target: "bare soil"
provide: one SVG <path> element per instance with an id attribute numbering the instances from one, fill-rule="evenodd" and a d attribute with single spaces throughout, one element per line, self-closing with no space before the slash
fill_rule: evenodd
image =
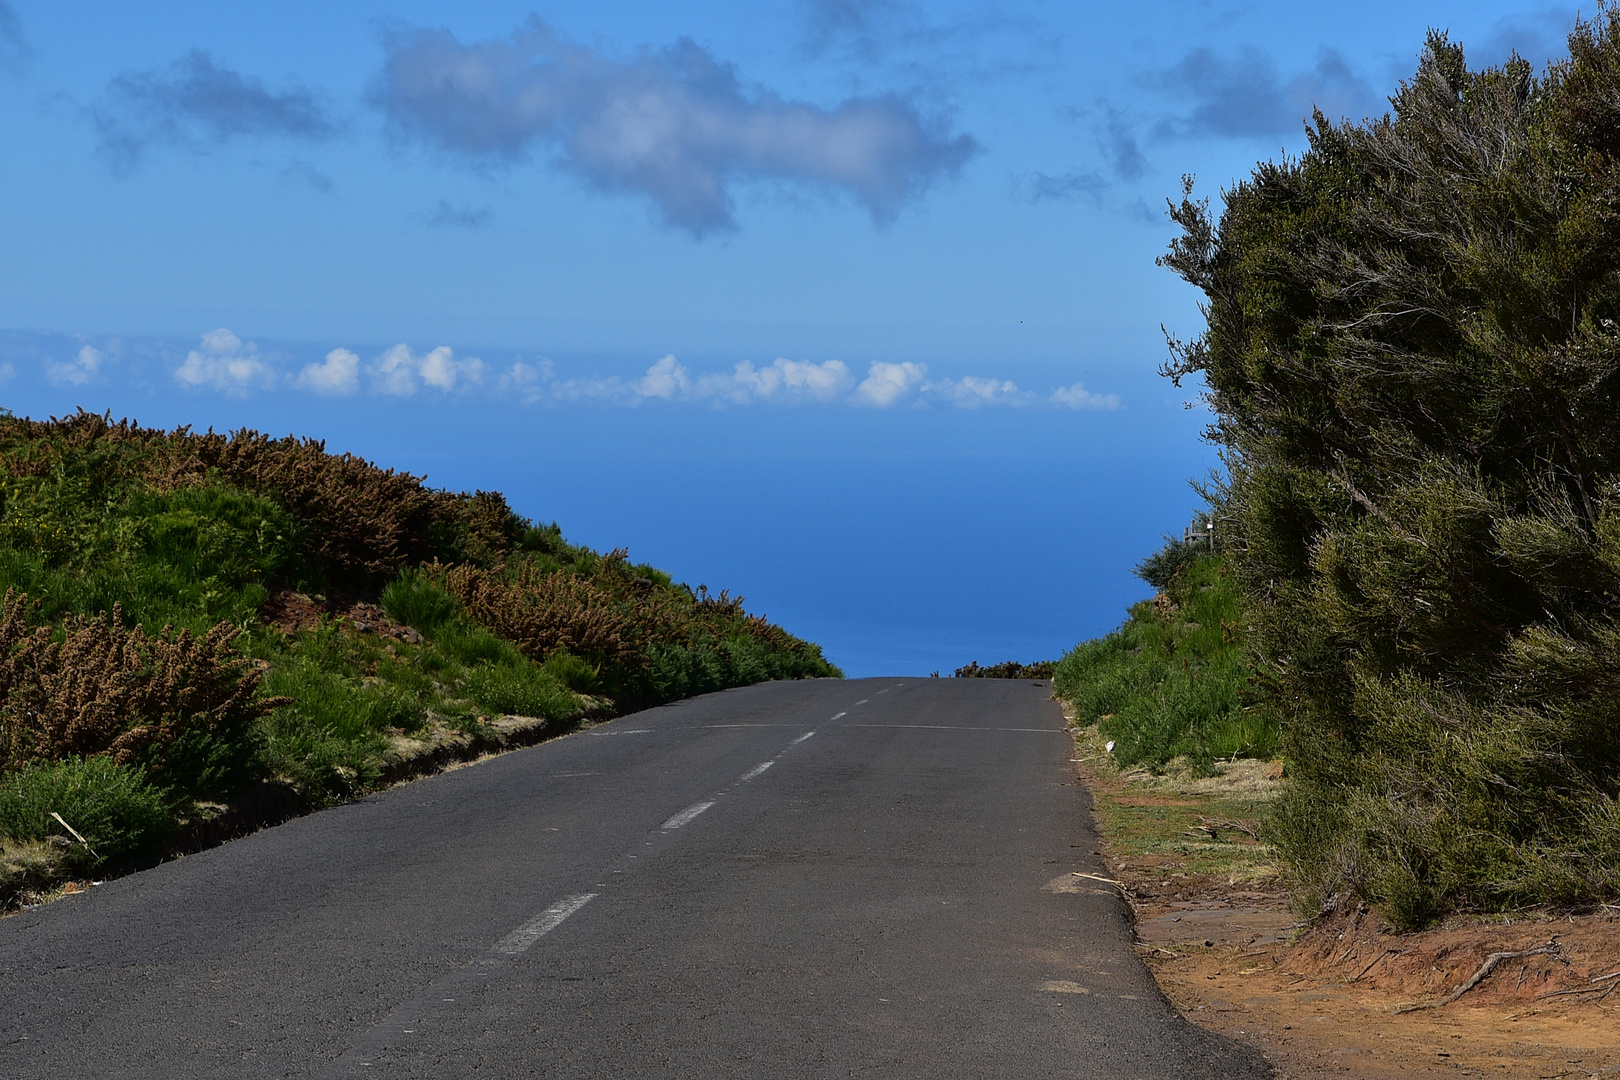
<path id="1" fill-rule="evenodd" d="M 1279 769 L 1256 762 L 1234 762 L 1219 777 L 1198 779 L 1182 770 L 1160 775 L 1114 769 L 1094 733 L 1077 733 L 1077 765 L 1093 795 L 1112 877 L 1133 906 L 1142 955 L 1169 999 L 1194 1023 L 1260 1047 L 1284 1080 L 1351 1077 L 1366 1080 L 1472 1076 L 1513 1078 L 1620 1077 L 1620 908 L 1585 913 L 1457 918 L 1425 932 L 1399 933 L 1375 912 L 1353 904 L 1306 921 L 1295 911 L 1264 846 L 1244 831 L 1283 783 Z"/>
<path id="2" fill-rule="evenodd" d="M 421 640 L 420 634 L 414 629 L 389 619 L 380 606 L 366 601 L 307 594 L 285 589 L 274 590 L 259 611 L 266 623 L 289 635 L 318 628 L 324 621 L 358 633 L 369 633 L 414 644 Z"/>

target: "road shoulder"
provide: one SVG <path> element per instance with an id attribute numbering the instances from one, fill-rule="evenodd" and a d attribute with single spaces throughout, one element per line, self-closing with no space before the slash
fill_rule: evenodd
<path id="1" fill-rule="evenodd" d="M 1108 871 L 1132 906 L 1139 952 L 1170 1002 L 1192 1023 L 1260 1048 L 1283 1080 L 1354 1076 L 1367 1080 L 1468 1075 L 1542 1077 L 1614 1076 L 1620 1062 L 1620 911 L 1513 918 L 1462 917 L 1421 933 L 1399 934 L 1373 912 L 1354 905 L 1307 922 L 1294 910 L 1266 846 L 1250 833 L 1281 786 L 1280 770 L 1262 762 L 1229 762 L 1217 777 L 1201 778 L 1174 766 L 1162 775 L 1115 768 L 1096 729 L 1075 730 L 1076 765 L 1091 795 Z M 1497 953 L 1486 975 L 1448 1002 Z"/>

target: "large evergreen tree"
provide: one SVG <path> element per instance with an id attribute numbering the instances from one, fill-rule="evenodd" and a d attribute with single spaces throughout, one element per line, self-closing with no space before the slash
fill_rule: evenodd
<path id="1" fill-rule="evenodd" d="M 1188 193 L 1171 214 L 1184 230 L 1162 261 L 1206 294 L 1207 332 L 1174 348 L 1168 375 L 1203 377 L 1231 474 L 1221 510 L 1248 602 L 1262 706 L 1279 711 L 1295 781 L 1273 831 L 1290 864 L 1318 898 L 1358 892 L 1410 925 L 1450 909 L 1596 900 L 1620 894 L 1620 323 L 1620 9 L 1607 5 L 1570 35 L 1570 57 L 1538 74 L 1523 60 L 1471 71 L 1461 46 L 1432 33 L 1416 73 L 1392 98 L 1393 113 L 1375 121 L 1333 124 L 1318 113 L 1301 157 L 1263 165 L 1225 196 L 1219 221 Z"/>

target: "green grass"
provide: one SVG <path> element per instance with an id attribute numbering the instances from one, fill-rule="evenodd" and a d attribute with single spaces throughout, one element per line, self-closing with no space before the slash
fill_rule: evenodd
<path id="1" fill-rule="evenodd" d="M 481 665 L 468 670 L 459 683 L 458 692 L 486 713 L 561 720 L 578 711 L 578 697 L 543 667 L 530 663 L 519 665 Z"/>
<path id="2" fill-rule="evenodd" d="M 389 616 L 399 622 L 430 635 L 460 614 L 459 606 L 454 599 L 432 584 L 420 570 L 407 569 L 395 580 L 384 587 L 380 596 L 380 604 Z"/>
<path id="3" fill-rule="evenodd" d="M 294 785 L 312 803 L 323 804 L 366 791 L 377 783 L 390 759 L 392 737 L 420 735 L 428 727 L 465 731 L 477 730 L 480 716 L 513 714 L 562 723 L 584 714 L 585 702 L 552 671 L 525 658 L 508 643 L 458 617 L 441 624 L 433 637 L 417 645 L 369 639 L 326 626 L 284 642 L 262 635 L 258 655 L 272 662 L 263 684 L 266 693 L 290 699 L 260 724 L 263 761 L 275 776 Z"/>
<path id="4" fill-rule="evenodd" d="M 1253 829 L 1268 820 L 1282 784 L 1267 777 L 1263 763 L 1246 760 L 1217 763 L 1207 776 L 1184 760 L 1158 771 L 1120 766 L 1105 749 L 1106 736 L 1093 726 L 1075 730 L 1076 756 L 1090 768 L 1093 809 L 1111 858 L 1148 877 L 1168 879 L 1189 875 L 1208 875 L 1231 883 L 1272 881 L 1280 876 L 1279 864 L 1262 827 L 1259 842 L 1238 829 L 1218 829 L 1213 838 L 1197 826 L 1207 820 L 1242 822 Z"/>
<path id="5" fill-rule="evenodd" d="M 149 783 L 142 769 L 120 765 L 104 755 L 83 759 L 71 758 L 56 762 L 31 764 L 5 774 L 0 781 L 0 836 L 22 841 L 42 841 L 55 836 L 69 842 L 66 852 L 70 866 L 83 870 L 104 863 L 118 865 L 151 852 L 173 827 L 171 808 L 163 792 Z"/>
<path id="6" fill-rule="evenodd" d="M 42 616 L 53 621 L 68 613 L 97 613 L 120 605 L 127 619 L 155 631 L 167 624 L 201 633 L 219 622 L 251 624 L 267 596 L 266 582 L 296 569 L 295 523 L 271 500 L 227 487 L 203 486 L 161 494 L 134 484 L 91 501 L 86 480 L 61 475 L 12 482 L 0 518 L 0 589 L 15 588 L 42 603 Z"/>
<path id="7" fill-rule="evenodd" d="M 1131 607 L 1128 620 L 1113 634 L 1079 644 L 1059 661 L 1054 678 L 1056 693 L 1074 706 L 1080 724 L 1095 725 L 1115 743 L 1114 756 L 1122 764 L 1161 767 L 1180 756 L 1207 770 L 1216 759 L 1272 756 L 1277 748 L 1277 731 L 1262 715 L 1246 711 L 1242 701 L 1249 670 L 1242 649 L 1242 623 L 1237 592 L 1225 574 L 1221 558 L 1208 555 L 1184 561 L 1156 601 L 1145 601 Z"/>

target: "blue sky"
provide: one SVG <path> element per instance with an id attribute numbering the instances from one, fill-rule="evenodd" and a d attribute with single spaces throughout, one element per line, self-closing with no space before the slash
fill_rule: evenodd
<path id="1" fill-rule="evenodd" d="M 153 4 L 0 1 L 0 116 L 12 144 L 0 182 L 0 403 L 31 416 L 104 409 L 149 423 L 305 433 L 452 488 L 503 489 L 518 509 L 598 548 L 621 546 L 686 580 L 746 594 L 749 605 L 822 644 L 851 674 L 946 672 L 965 661 L 1047 657 L 1119 623 L 1124 605 L 1148 592 L 1128 569 L 1198 506 L 1186 482 L 1217 463 L 1198 435 L 1206 418 L 1153 372 L 1165 353 L 1161 324 L 1184 336 L 1200 326 L 1193 292 L 1152 263 L 1172 233 L 1161 210 L 1187 172 L 1211 195 L 1265 159 L 1303 146 L 1302 117 L 1316 104 L 1331 116 L 1380 114 L 1431 27 L 1447 29 L 1477 63 L 1557 57 L 1576 8 L 1492 3 L 909 3 L 904 0 L 789 0 L 753 3 L 185 3 Z"/>

